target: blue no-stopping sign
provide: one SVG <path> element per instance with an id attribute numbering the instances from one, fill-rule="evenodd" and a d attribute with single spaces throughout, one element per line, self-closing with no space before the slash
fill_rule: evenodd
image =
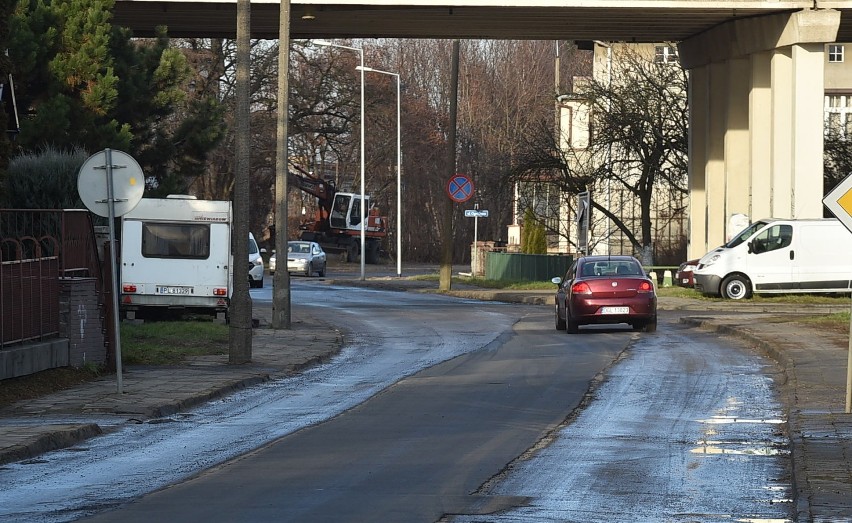
<path id="1" fill-rule="evenodd" d="M 472 180 L 467 175 L 461 174 L 456 174 L 451 177 L 447 185 L 447 193 L 452 200 L 458 203 L 464 202 L 468 200 L 473 196 L 474 186 Z"/>

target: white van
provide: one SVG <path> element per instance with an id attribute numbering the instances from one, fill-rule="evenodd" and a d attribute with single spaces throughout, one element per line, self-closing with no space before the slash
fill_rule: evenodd
<path id="1" fill-rule="evenodd" d="M 852 291 L 852 234 L 837 219 L 763 219 L 753 223 L 734 237 L 726 244 L 704 255 L 700 260 L 694 274 L 695 288 L 705 294 L 734 299 L 750 298 L 753 293 L 847 293 Z"/>
<path id="2" fill-rule="evenodd" d="M 230 201 L 198 200 L 191 196 L 173 195 L 165 199 L 143 198 L 133 210 L 122 217 L 120 279 L 121 284 L 120 305 L 123 315 L 130 320 L 149 312 L 162 313 L 171 310 L 195 310 L 215 314 L 218 319 L 226 320 L 232 289 L 233 273 L 231 247 L 232 210 Z"/>

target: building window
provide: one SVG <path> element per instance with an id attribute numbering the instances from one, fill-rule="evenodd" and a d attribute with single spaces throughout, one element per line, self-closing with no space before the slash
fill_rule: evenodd
<path id="1" fill-rule="evenodd" d="M 852 93 L 846 93 L 842 94 L 831 94 L 825 96 L 825 102 L 824 106 L 826 131 L 834 133 L 843 138 L 852 137 Z"/>
<path id="2" fill-rule="evenodd" d="M 829 55 L 828 59 L 829 63 L 840 63 L 844 62 L 844 45 L 829 45 Z"/>
<path id="3" fill-rule="evenodd" d="M 676 48 L 672 46 L 655 46 L 655 54 L 654 63 L 676 63 L 678 59 Z"/>

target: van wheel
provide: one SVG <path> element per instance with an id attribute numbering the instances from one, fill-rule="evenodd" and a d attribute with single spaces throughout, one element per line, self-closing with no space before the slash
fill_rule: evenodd
<path id="1" fill-rule="evenodd" d="M 751 284 L 749 279 L 741 275 L 731 275 L 724 279 L 721 286 L 722 297 L 735 300 L 751 298 L 752 294 Z"/>

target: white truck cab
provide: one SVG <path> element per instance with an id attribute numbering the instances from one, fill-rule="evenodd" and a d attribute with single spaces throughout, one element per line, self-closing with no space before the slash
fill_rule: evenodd
<path id="1" fill-rule="evenodd" d="M 852 293 L 852 234 L 837 219 L 762 219 L 751 224 L 725 244 L 704 255 L 693 273 L 696 289 L 704 294 L 733 299 L 749 298 L 755 293 Z"/>

